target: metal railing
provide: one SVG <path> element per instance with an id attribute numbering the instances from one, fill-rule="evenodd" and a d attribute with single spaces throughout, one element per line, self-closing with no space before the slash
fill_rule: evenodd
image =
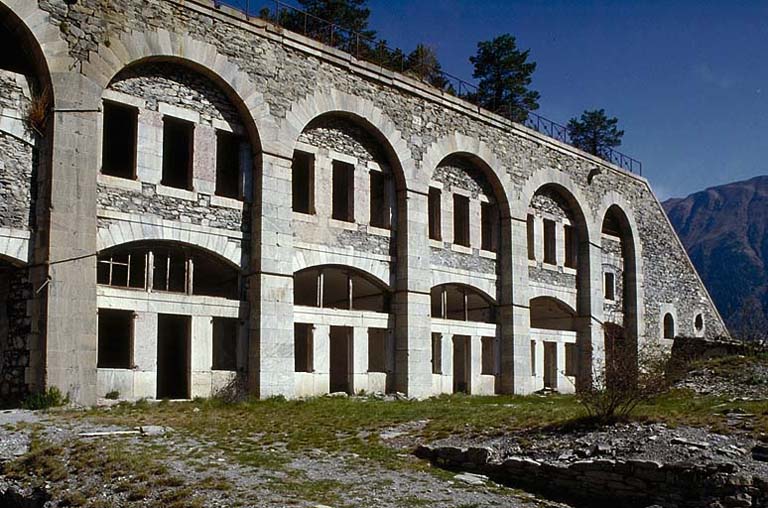
<path id="1" fill-rule="evenodd" d="M 477 86 L 441 70 L 437 70 L 420 60 L 409 62 L 408 56 L 398 48 L 392 48 L 384 41 L 327 21 L 279 0 L 213 0 L 216 6 L 224 5 L 239 10 L 249 17 L 259 17 L 277 25 L 353 55 L 357 58 L 390 70 L 411 75 L 457 97 L 514 121 L 549 137 L 573 146 L 567 127 L 530 111 L 525 111 L 520 119 L 521 110 L 508 104 L 496 104 L 492 101 L 482 101 Z M 642 162 L 612 148 L 604 148 L 597 156 L 629 172 L 642 175 Z"/>

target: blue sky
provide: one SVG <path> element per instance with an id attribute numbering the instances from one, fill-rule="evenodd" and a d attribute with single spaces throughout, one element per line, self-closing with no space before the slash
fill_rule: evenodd
<path id="1" fill-rule="evenodd" d="M 435 48 L 446 71 L 471 81 L 472 67 L 467 58 L 475 53 L 477 43 L 507 32 L 517 37 L 519 48 L 531 49 L 531 59 L 538 63 L 532 87 L 541 93 L 539 113 L 562 124 L 585 109 L 604 108 L 609 115 L 618 117 L 626 135 L 620 150 L 642 161 L 644 173 L 661 199 L 685 195 L 711 186 L 768 173 L 768 1 L 632 1 L 546 0 L 524 1 L 506 0 L 369 0 L 372 27 L 393 46 L 409 51 L 420 41 Z"/>

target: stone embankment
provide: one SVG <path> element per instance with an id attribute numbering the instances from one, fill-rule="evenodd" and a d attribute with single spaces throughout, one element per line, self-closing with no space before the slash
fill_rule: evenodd
<path id="1" fill-rule="evenodd" d="M 768 447 L 763 443 L 744 438 L 714 434 L 701 429 L 679 428 L 674 429 L 658 424 L 645 425 L 628 424 L 588 433 L 553 433 L 541 436 L 525 435 L 498 439 L 477 444 L 447 442 L 418 447 L 414 454 L 442 468 L 485 475 L 497 482 L 525 489 L 550 498 L 578 506 L 643 508 L 651 506 L 674 508 L 768 507 Z"/>

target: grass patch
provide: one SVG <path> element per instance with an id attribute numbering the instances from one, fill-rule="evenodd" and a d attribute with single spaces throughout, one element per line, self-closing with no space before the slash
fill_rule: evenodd
<path id="1" fill-rule="evenodd" d="M 64 396 L 60 390 L 56 387 L 49 387 L 46 391 L 32 394 L 24 400 L 22 406 L 24 409 L 35 410 L 49 409 L 50 408 L 63 406 L 69 403 L 68 397 Z"/>

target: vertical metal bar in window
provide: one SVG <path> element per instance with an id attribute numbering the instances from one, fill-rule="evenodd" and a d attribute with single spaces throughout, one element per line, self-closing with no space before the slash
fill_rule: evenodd
<path id="1" fill-rule="evenodd" d="M 130 288 L 131 286 L 130 281 L 131 283 L 131 255 L 129 252 L 127 259 L 127 280 L 126 287 Z"/>
<path id="2" fill-rule="evenodd" d="M 351 275 L 347 272 L 347 287 L 348 309 L 352 311 L 353 305 L 353 284 Z"/>
<path id="3" fill-rule="evenodd" d="M 317 301 L 316 303 L 318 308 L 323 308 L 323 296 L 324 274 L 322 270 L 319 270 L 317 280 Z"/>
<path id="4" fill-rule="evenodd" d="M 188 290 L 187 294 L 192 295 L 194 290 L 193 285 L 194 269 L 194 265 L 192 257 L 188 257 L 184 267 L 187 271 L 185 281 Z"/>
<path id="5" fill-rule="evenodd" d="M 148 292 L 152 292 L 154 284 L 154 254 L 152 250 L 148 250 L 146 256 L 145 277 L 146 287 Z"/>
<path id="6" fill-rule="evenodd" d="M 166 255 L 166 267 L 165 286 L 162 290 L 169 291 L 170 285 L 170 272 L 171 256 L 171 252 L 167 250 Z"/>
<path id="7" fill-rule="evenodd" d="M 443 287 L 440 291 L 440 299 L 441 313 L 440 318 L 446 319 L 447 317 L 447 291 L 445 287 Z"/>
<path id="8" fill-rule="evenodd" d="M 113 263 L 113 259 L 112 255 L 110 255 L 109 260 L 109 268 L 108 285 L 112 285 L 112 275 Z"/>
<path id="9" fill-rule="evenodd" d="M 468 297 L 466 292 L 462 290 L 463 302 L 463 309 L 464 321 L 468 321 Z"/>

